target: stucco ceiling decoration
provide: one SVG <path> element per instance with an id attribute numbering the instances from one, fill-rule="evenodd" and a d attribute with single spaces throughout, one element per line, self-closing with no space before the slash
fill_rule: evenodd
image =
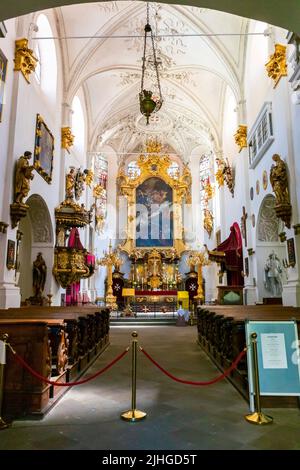
<path id="1" fill-rule="evenodd" d="M 148 129 L 143 125 L 140 114 L 138 97 L 142 65 L 143 34 L 146 14 L 146 2 L 121 1 L 74 5 L 57 9 L 61 30 L 67 36 L 86 36 L 86 39 L 62 41 L 66 61 L 66 102 L 71 103 L 75 94 L 82 91 L 88 112 L 88 128 L 89 151 L 101 150 L 101 145 L 110 144 L 119 152 L 132 149 L 136 143 L 151 134 L 159 135 L 177 151 L 186 154 L 201 144 L 212 149 L 220 147 L 222 139 L 224 102 L 227 88 L 231 90 L 237 101 L 243 100 L 243 80 L 245 51 L 247 40 L 244 35 L 248 30 L 249 20 L 221 12 L 202 8 L 154 3 L 150 3 L 150 22 L 155 34 L 168 36 L 155 38 L 159 63 L 159 72 L 164 100 L 163 106 Z M 150 82 L 154 73 L 151 69 L 151 56 L 148 56 L 147 72 Z M 121 38 L 122 35 L 141 36 Z M 224 32 L 226 36 L 213 36 Z"/>

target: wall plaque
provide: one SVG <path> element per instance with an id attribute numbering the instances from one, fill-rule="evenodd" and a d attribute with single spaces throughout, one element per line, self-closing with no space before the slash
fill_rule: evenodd
<path id="1" fill-rule="evenodd" d="M 291 239 L 287 239 L 287 246 L 288 258 L 288 262 L 289 266 L 294 267 L 296 264 L 295 248 L 294 243 L 294 238 L 289 238 Z"/>

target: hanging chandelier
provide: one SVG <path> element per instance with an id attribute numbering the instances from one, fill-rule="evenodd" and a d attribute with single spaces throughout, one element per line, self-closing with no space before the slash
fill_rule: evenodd
<path id="1" fill-rule="evenodd" d="M 147 124 L 149 124 L 149 119 L 152 113 L 156 112 L 161 108 L 163 100 L 162 96 L 159 76 L 158 69 L 158 65 L 154 43 L 154 39 L 152 29 L 149 23 L 149 3 L 147 3 L 147 15 L 146 24 L 144 30 L 144 44 L 142 64 L 141 90 L 139 94 L 140 109 L 141 113 L 145 116 L 147 120 Z M 155 70 L 157 85 L 159 96 L 155 95 L 155 93 L 150 90 L 144 89 L 144 81 L 147 61 L 146 57 L 147 47 L 147 39 L 151 40 L 153 60 L 152 62 Z"/>

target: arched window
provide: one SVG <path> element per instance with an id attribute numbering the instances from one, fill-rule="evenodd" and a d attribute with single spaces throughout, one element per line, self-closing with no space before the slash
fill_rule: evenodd
<path id="1" fill-rule="evenodd" d="M 128 164 L 127 173 L 129 177 L 130 178 L 134 179 L 140 175 L 140 169 L 137 163 L 137 161 L 133 160 L 135 161 L 132 161 Z"/>
<path id="2" fill-rule="evenodd" d="M 35 77 L 39 85 L 41 84 L 41 58 L 39 42 L 37 41 L 34 48 L 34 54 L 35 56 L 38 60 L 34 73 L 35 75 Z"/>
<path id="3" fill-rule="evenodd" d="M 40 14 L 37 19 L 36 23 L 38 28 L 37 37 L 51 38 L 38 40 L 37 39 L 34 51 L 39 61 L 36 72 L 36 76 L 38 83 L 40 83 L 42 90 L 49 99 L 54 103 L 56 99 L 57 77 L 57 61 L 55 43 L 53 39 L 51 39 L 53 35 L 51 27 L 46 15 Z"/>
<path id="4" fill-rule="evenodd" d="M 72 105 L 72 112 L 73 110 L 72 119 L 72 133 L 75 137 L 74 142 L 74 151 L 75 151 L 81 154 L 85 151 L 85 122 L 84 115 L 82 107 L 81 102 L 78 96 L 76 95 L 73 100 Z"/>
<path id="5" fill-rule="evenodd" d="M 168 173 L 170 177 L 174 178 L 178 178 L 179 176 L 179 164 L 176 162 L 172 162 L 172 163 L 168 169 Z"/>
<path id="6" fill-rule="evenodd" d="M 200 169 L 200 195 L 201 207 L 202 209 L 206 207 L 208 202 L 207 199 L 207 195 L 205 189 L 206 185 L 208 184 L 212 184 L 214 180 L 213 163 L 213 161 L 212 152 L 208 152 L 203 154 L 200 158 L 200 163 L 199 161 L 200 166 L 199 171 Z"/>

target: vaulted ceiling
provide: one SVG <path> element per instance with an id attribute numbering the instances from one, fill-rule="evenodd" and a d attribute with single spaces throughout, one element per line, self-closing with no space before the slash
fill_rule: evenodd
<path id="1" fill-rule="evenodd" d="M 145 122 L 145 118 L 140 114 L 138 96 L 140 89 L 143 42 L 142 36 L 146 19 L 146 2 L 117 1 L 67 6 L 55 9 L 60 38 L 63 51 L 66 100 L 70 102 L 75 94 L 82 88 L 88 113 L 90 151 L 104 144 L 110 144 L 119 152 L 128 152 L 145 139 L 145 133 L 160 136 L 179 153 L 187 156 L 197 145 L 205 144 L 209 147 L 213 141 L 217 146 L 222 134 L 224 98 L 228 88 L 238 101 L 241 97 L 240 91 L 243 78 L 246 42 L 249 20 L 225 13 L 201 8 L 150 3 L 150 22 L 155 34 L 170 36 L 156 39 L 156 46 L 161 64 L 159 70 L 164 101 L 161 110 L 152 117 L 149 127 Z M 229 36 L 216 36 L 215 33 L 225 33 Z M 262 23 L 261 32 L 265 29 Z"/>
<path id="2" fill-rule="evenodd" d="M 245 17 L 255 19 L 288 29 L 300 34 L 300 4 L 299 0 L 228 0 L 164 0 L 164 3 L 168 3 L 190 5 L 223 11 Z M 20 15 L 43 9 L 79 3 L 83 0 L 25 0 L 19 1 L 1 0 L 0 5 L 0 20 L 16 17 Z"/>

